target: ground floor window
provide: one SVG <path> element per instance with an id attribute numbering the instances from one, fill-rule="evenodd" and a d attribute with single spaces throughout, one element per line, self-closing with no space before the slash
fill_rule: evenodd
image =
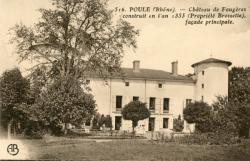
<path id="1" fill-rule="evenodd" d="M 168 124 L 169 120 L 168 118 L 163 118 L 163 128 L 168 128 Z"/>

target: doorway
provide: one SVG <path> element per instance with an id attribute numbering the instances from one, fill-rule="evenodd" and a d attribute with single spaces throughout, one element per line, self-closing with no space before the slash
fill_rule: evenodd
<path id="1" fill-rule="evenodd" d="M 122 121 L 122 117 L 120 116 L 115 116 L 115 130 L 120 130 Z"/>
<path id="2" fill-rule="evenodd" d="M 150 117 L 149 119 L 148 130 L 149 131 L 154 131 L 155 125 L 155 118 Z"/>

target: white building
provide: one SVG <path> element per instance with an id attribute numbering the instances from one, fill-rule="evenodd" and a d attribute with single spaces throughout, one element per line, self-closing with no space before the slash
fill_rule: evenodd
<path id="1" fill-rule="evenodd" d="M 180 75 L 178 73 L 178 62 L 172 62 L 172 72 L 168 72 L 160 70 L 146 69 L 140 69 L 140 61 L 133 61 L 133 68 L 122 68 L 122 76 L 115 76 L 111 77 L 105 81 L 101 78 L 93 77 L 89 80 L 89 84 L 95 97 L 99 114 L 109 115 L 112 117 L 113 129 L 118 130 L 131 130 L 132 126 L 131 122 L 122 119 L 121 112 L 123 106 L 133 100 L 139 100 L 146 103 L 151 112 L 150 118 L 139 122 L 137 130 L 146 131 L 172 129 L 173 127 L 173 119 L 183 115 L 183 109 L 187 104 L 193 100 L 198 101 L 204 101 L 211 104 L 217 95 L 228 95 L 228 68 L 231 64 L 231 62 L 212 58 L 210 58 L 191 65 L 194 69 L 194 75 L 191 77 Z"/>

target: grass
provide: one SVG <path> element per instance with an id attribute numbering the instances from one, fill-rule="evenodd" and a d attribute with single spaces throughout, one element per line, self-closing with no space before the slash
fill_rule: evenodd
<path id="1" fill-rule="evenodd" d="M 23 143 L 30 149 L 30 153 L 31 159 L 53 159 L 76 160 L 109 160 L 113 161 L 122 160 L 155 161 L 214 161 L 246 161 L 250 160 L 250 144 L 242 145 L 221 146 L 201 145 L 185 145 L 174 143 L 157 143 L 146 140 L 138 139 L 110 140 L 106 140 L 106 142 L 96 142 L 95 140 L 87 139 L 66 139 L 47 143 L 43 140 L 24 140 Z"/>

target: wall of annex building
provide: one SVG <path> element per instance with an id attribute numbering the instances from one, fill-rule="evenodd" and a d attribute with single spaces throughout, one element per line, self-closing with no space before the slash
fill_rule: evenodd
<path id="1" fill-rule="evenodd" d="M 90 86 L 96 100 L 98 112 L 105 115 L 109 114 L 112 116 L 113 126 L 115 123 L 115 116 L 121 116 L 121 112 L 116 110 L 116 96 L 122 96 L 122 107 L 128 103 L 133 100 L 133 96 L 139 97 L 139 100 L 147 103 L 149 108 L 149 97 L 156 97 L 156 104 L 155 111 L 151 113 L 151 117 L 155 118 L 155 130 L 158 130 L 162 128 L 163 118 L 169 118 L 169 129 L 173 129 L 173 118 L 182 115 L 183 109 L 185 106 L 186 99 L 194 99 L 194 83 L 175 82 L 163 81 L 135 80 L 129 79 L 125 80 L 119 79 L 106 80 L 106 82 L 102 79 L 97 78 L 93 79 L 90 79 Z M 163 98 L 169 98 L 169 112 L 165 113 L 163 111 Z M 131 121 L 122 120 L 122 125 L 121 129 L 126 130 L 131 130 Z M 143 129 L 147 131 L 148 127 L 148 119 L 140 121 L 138 127 Z M 129 82 L 129 86 L 125 86 L 125 82 Z M 159 84 L 162 84 L 162 88 L 159 88 Z"/>
<path id="2" fill-rule="evenodd" d="M 106 79 L 106 80 L 98 78 L 90 78 L 89 81 L 89 87 L 91 88 L 91 92 L 94 96 L 95 101 L 96 99 L 97 110 L 100 114 L 109 115 L 111 114 L 111 108 L 110 110 L 111 102 L 111 94 L 110 87 L 111 89 L 110 83 L 110 79 Z"/>
<path id="3" fill-rule="evenodd" d="M 216 96 L 220 95 L 225 96 L 229 95 L 228 94 L 228 67 L 226 64 L 220 63 L 209 63 L 205 64 L 202 64 L 195 67 L 195 71 L 197 82 L 196 81 L 195 96 L 195 100 L 200 101 L 201 101 L 203 96 L 203 101 L 208 103 L 211 104 L 216 100 Z"/>

